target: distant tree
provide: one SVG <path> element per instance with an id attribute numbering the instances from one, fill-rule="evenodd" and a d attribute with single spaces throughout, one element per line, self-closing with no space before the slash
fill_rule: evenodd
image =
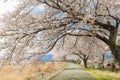
<path id="1" fill-rule="evenodd" d="M 89 58 L 89 54 L 85 54 L 80 52 L 78 53 L 73 52 L 73 54 L 78 55 L 83 62 L 84 66 L 84 68 L 88 68 L 88 67 L 87 64 L 88 66 L 87 62 Z"/>
<path id="2" fill-rule="evenodd" d="M 94 38 L 86 37 L 82 37 L 84 38 L 79 38 L 79 42 L 78 40 L 77 43 L 72 45 L 72 43 L 77 42 L 74 40 L 77 40 L 73 38 L 72 40 L 71 38 L 71 43 L 69 40 L 68 44 L 67 44 L 63 44 L 66 45 L 67 48 L 67 45 L 68 45 L 67 51 L 68 49 L 68 54 L 66 55 L 71 55 L 69 54 L 73 55 L 77 55 L 79 57 L 78 61 L 80 59 L 79 63 L 80 62 L 83 62 L 80 64 L 84 65 L 85 68 L 89 67 L 87 65 L 89 64 L 87 62 L 89 58 L 89 56 L 93 56 L 94 54 L 94 53 L 98 54 L 96 53 L 98 52 L 94 52 L 95 46 L 94 42 Z M 73 47 L 68 46 L 71 45 Z M 65 43 L 67 43 L 66 41 Z M 76 62 L 78 62 L 77 60 Z"/>

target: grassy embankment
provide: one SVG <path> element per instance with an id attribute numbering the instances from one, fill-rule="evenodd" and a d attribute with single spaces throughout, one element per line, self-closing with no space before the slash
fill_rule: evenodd
<path id="1" fill-rule="evenodd" d="M 24 69 L 22 66 L 18 65 L 13 65 L 15 66 L 11 65 L 8 65 L 4 66 L 2 70 L 0 72 L 0 80 L 26 80 L 26 78 L 31 78 L 34 80 L 40 80 L 41 76 L 39 75 L 40 73 L 41 75 L 41 72 L 44 72 L 44 77 L 48 79 L 50 77 L 56 72 L 64 67 L 62 66 L 65 66 L 65 63 L 56 63 L 48 62 L 44 63 L 39 63 L 38 67 L 37 65 L 37 70 L 34 65 L 29 64 L 25 65 Z M 40 76 L 33 78 L 32 77 L 36 76 L 37 75 L 38 75 Z"/>
<path id="2" fill-rule="evenodd" d="M 120 80 L 120 73 L 117 73 L 106 70 L 100 70 L 89 68 L 87 69 L 83 69 L 85 70 L 89 73 L 94 77 L 97 79 L 95 80 Z"/>

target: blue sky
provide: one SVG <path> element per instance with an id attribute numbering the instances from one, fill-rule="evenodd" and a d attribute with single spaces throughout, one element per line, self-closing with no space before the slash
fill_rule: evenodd
<path id="1" fill-rule="evenodd" d="M 40 58 L 39 61 L 44 61 L 42 62 L 46 61 L 49 61 L 53 59 L 54 55 L 54 53 L 48 53 L 50 54 L 42 55 L 44 56 Z"/>
<path id="2" fill-rule="evenodd" d="M 35 7 L 34 8 L 32 12 L 36 15 L 38 15 L 45 10 L 45 8 L 44 4 L 40 4 L 42 5 L 39 5 Z"/>

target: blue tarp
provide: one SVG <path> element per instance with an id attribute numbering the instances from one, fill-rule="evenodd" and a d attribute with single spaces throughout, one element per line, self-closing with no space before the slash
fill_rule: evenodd
<path id="1" fill-rule="evenodd" d="M 111 52 L 110 52 L 106 54 L 105 57 L 107 59 L 111 59 L 113 57 Z"/>
<path id="2" fill-rule="evenodd" d="M 92 29 L 88 27 L 84 28 L 89 31 Z"/>

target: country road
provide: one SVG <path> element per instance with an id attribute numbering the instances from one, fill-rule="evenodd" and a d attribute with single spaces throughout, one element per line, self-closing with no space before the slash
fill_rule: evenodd
<path id="1" fill-rule="evenodd" d="M 80 68 L 78 65 L 70 63 L 68 67 L 66 68 L 61 72 L 56 75 L 49 80 L 95 80 L 90 74 Z"/>

